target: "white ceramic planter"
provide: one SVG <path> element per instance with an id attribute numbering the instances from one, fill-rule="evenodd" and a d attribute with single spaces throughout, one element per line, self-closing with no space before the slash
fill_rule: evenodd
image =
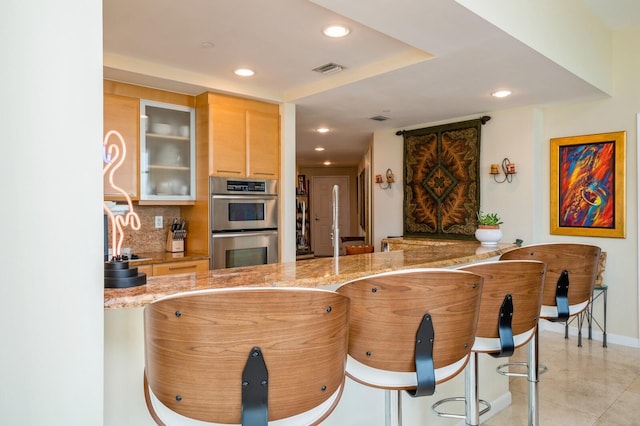
<path id="1" fill-rule="evenodd" d="M 475 233 L 475 236 L 478 241 L 480 241 L 482 246 L 495 246 L 502 238 L 502 230 L 498 227 L 487 227 L 482 225 L 478 227 Z"/>

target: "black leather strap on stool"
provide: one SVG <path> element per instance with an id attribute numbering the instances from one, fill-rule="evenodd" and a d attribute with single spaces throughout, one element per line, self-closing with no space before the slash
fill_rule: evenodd
<path id="1" fill-rule="evenodd" d="M 515 347 L 512 327 L 513 309 L 513 302 L 511 294 L 507 294 L 502 303 L 499 313 L 498 326 L 498 330 L 500 342 L 500 352 L 496 353 L 491 353 L 490 355 L 496 358 L 501 357 L 509 357 L 514 354 Z"/>
<path id="2" fill-rule="evenodd" d="M 266 426 L 268 423 L 268 372 L 261 351 L 259 347 L 254 347 L 251 351 L 249 355 L 242 374 L 242 426 Z"/>
<path id="3" fill-rule="evenodd" d="M 553 319 L 553 321 L 564 322 L 568 320 L 570 315 L 569 308 L 568 296 L 569 282 L 569 275 L 567 270 L 563 270 L 558 279 L 556 291 L 556 303 L 558 314 L 557 319 Z"/>
<path id="4" fill-rule="evenodd" d="M 417 386 L 416 390 L 406 391 L 413 397 L 434 395 L 435 387 L 435 372 L 433 358 L 434 331 L 430 314 L 425 314 L 417 331 L 415 349 L 415 363 L 417 379 Z"/>

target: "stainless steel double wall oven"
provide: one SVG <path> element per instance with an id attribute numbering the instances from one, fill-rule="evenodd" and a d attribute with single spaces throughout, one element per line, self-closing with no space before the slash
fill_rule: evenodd
<path id="1" fill-rule="evenodd" d="M 278 262 L 278 207 L 277 180 L 211 177 L 210 182 L 211 203 L 210 216 L 212 233 L 211 244 L 211 269 L 216 269 L 274 263 Z"/>

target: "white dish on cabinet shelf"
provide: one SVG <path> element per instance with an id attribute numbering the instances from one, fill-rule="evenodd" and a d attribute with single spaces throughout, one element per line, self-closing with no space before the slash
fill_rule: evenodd
<path id="1" fill-rule="evenodd" d="M 164 123 L 154 123 L 152 124 L 151 125 L 151 131 L 154 133 L 158 134 L 167 135 L 171 134 L 172 130 L 172 126 L 168 124 Z"/>

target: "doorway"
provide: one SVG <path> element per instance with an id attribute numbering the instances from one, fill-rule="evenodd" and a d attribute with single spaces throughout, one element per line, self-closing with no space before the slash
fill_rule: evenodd
<path id="1" fill-rule="evenodd" d="M 334 185 L 338 185 L 339 191 L 339 206 L 338 225 L 341 236 L 351 235 L 350 214 L 350 187 L 349 176 L 313 176 L 311 179 L 311 203 L 313 219 L 312 222 L 312 250 L 316 256 L 333 256 L 332 236 L 333 208 L 332 198 Z M 338 240 L 335 244 L 339 244 Z"/>

